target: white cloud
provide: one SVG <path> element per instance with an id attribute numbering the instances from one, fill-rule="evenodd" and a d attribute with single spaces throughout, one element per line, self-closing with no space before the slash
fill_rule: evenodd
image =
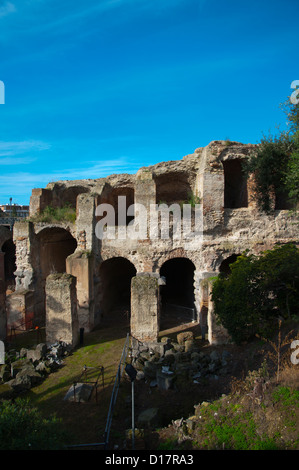
<path id="1" fill-rule="evenodd" d="M 26 165 L 31 163 L 36 160 L 35 159 L 31 157 L 12 157 L 6 156 L 8 157 L 0 158 L 0 166 L 3 165 L 11 166 L 12 165 L 18 166 L 19 165 Z"/>
<path id="2" fill-rule="evenodd" d="M 140 164 L 127 157 L 121 157 L 113 159 L 96 162 L 87 162 L 83 168 L 71 168 L 59 171 L 46 172 L 42 173 L 21 172 L 9 173 L 4 175 L 0 175 L 0 200 L 6 200 L 11 193 L 20 200 L 25 201 L 24 204 L 30 199 L 32 188 L 38 188 L 45 187 L 49 182 L 65 180 L 90 179 L 95 179 L 105 177 L 114 173 L 134 173 L 140 168 Z"/>
<path id="3" fill-rule="evenodd" d="M 0 157 L 13 157 L 13 156 L 28 152 L 46 150 L 50 148 L 50 146 L 48 143 L 40 141 L 28 140 L 30 141 L 11 141 L 7 142 L 3 141 L 0 141 Z M 3 162 L 3 164 L 14 164 L 12 163 L 7 163 Z M 25 164 L 25 158 L 23 162 Z M 0 164 L 2 161 L 0 159 Z M 16 164 L 18 164 L 17 162 L 16 160 Z"/>

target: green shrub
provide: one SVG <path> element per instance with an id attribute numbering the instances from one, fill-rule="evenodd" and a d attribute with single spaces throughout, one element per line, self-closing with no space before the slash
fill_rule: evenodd
<path id="1" fill-rule="evenodd" d="M 3 401 L 0 405 L 0 450 L 54 450 L 63 449 L 66 436 L 61 429 L 61 422 L 55 417 L 47 419 L 43 419 L 36 408 L 31 407 L 28 401 L 23 399 L 17 398 L 15 402 Z"/>
<path id="2" fill-rule="evenodd" d="M 244 254 L 238 257 L 237 261 L 230 265 L 231 271 L 229 275 L 220 274 L 213 284 L 212 293 L 217 318 L 228 331 L 234 342 L 239 343 L 257 334 L 267 338 L 272 336 L 277 325 L 278 318 L 290 318 L 297 313 L 299 298 L 299 250 L 294 244 L 284 244 L 257 256 Z"/>

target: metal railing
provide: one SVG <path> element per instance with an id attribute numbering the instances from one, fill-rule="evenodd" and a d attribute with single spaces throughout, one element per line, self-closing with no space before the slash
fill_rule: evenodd
<path id="1" fill-rule="evenodd" d="M 21 220 L 25 220 L 25 217 L 0 217 L 0 225 L 3 225 L 9 227 L 11 231 L 12 230 L 15 222 Z"/>
<path id="2" fill-rule="evenodd" d="M 125 362 L 127 357 L 130 345 L 130 336 L 128 332 L 122 352 L 118 367 L 110 400 L 110 404 L 107 417 L 105 430 L 104 435 L 104 442 L 84 444 L 79 444 L 69 445 L 65 446 L 70 449 L 71 448 L 94 447 L 98 447 L 103 446 L 106 451 L 109 445 L 109 440 L 110 432 L 113 416 L 114 409 L 121 380 L 125 366 Z"/>
<path id="3" fill-rule="evenodd" d="M 128 354 L 130 342 L 130 336 L 128 333 L 126 339 L 123 349 L 116 376 L 112 393 L 110 403 L 106 424 L 105 433 L 104 432 L 105 449 L 108 449 L 110 432 L 112 421 L 114 409 L 121 380 L 125 366 L 125 362 Z"/>

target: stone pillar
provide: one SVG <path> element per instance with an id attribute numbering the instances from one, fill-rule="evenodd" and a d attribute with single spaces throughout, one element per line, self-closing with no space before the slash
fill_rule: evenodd
<path id="1" fill-rule="evenodd" d="M 156 184 L 154 180 L 152 172 L 148 170 L 141 169 L 137 172 L 135 184 L 135 204 L 143 206 L 146 210 L 146 219 L 147 227 L 145 235 L 146 235 L 147 239 L 138 239 L 136 243 L 140 246 L 143 251 L 143 246 L 147 247 L 151 245 L 150 234 L 151 209 L 156 203 Z M 149 271 L 152 271 L 152 267 L 150 267 Z M 137 207 L 137 213 L 138 211 L 138 205 Z"/>
<path id="2" fill-rule="evenodd" d="M 159 276 L 153 273 L 139 273 L 137 276 L 132 278 L 131 289 L 131 335 L 136 339 L 142 342 L 150 342 L 158 340 L 160 312 L 159 285 Z"/>
<path id="3" fill-rule="evenodd" d="M 95 226 L 96 222 L 95 213 L 96 206 L 95 205 L 95 197 L 89 194 L 84 193 L 77 196 L 77 202 L 76 209 L 77 215 L 76 222 L 76 226 L 78 237 L 78 251 L 90 251 L 94 249 L 95 245 Z"/>
<path id="4" fill-rule="evenodd" d="M 208 340 L 211 345 L 217 345 L 229 343 L 230 337 L 226 329 L 223 325 L 218 323 L 214 311 L 214 304 L 211 299 L 212 283 L 211 285 L 211 281 L 208 285 L 209 294 L 208 315 Z"/>
<path id="5" fill-rule="evenodd" d="M 64 273 L 62 274 L 52 274 L 47 277 L 46 284 L 46 340 L 48 344 L 58 341 L 62 341 L 74 347 L 76 346 L 79 340 L 79 330 L 77 310 L 76 282 L 76 278 L 69 274 Z"/>
<path id="6" fill-rule="evenodd" d="M 32 252 L 32 245 L 34 236 L 33 223 L 26 221 L 17 221 L 14 225 L 13 236 L 16 247 L 16 269 L 15 273 L 16 279 L 16 290 L 21 289 L 32 289 L 33 279 Z"/>
<path id="7" fill-rule="evenodd" d="M 93 273 L 93 258 L 89 252 L 75 252 L 66 259 L 66 272 L 75 276 L 77 280 L 76 284 L 77 288 L 78 312 L 78 320 L 80 328 L 84 328 L 86 332 L 91 331 L 95 325 L 94 324 L 94 296 Z"/>
<path id="8" fill-rule="evenodd" d="M 142 204 L 148 211 L 148 218 L 149 216 L 150 204 L 156 204 L 156 187 L 155 182 L 153 178 L 153 174 L 150 171 L 141 169 L 137 172 L 135 186 L 135 204 Z"/>
<path id="9" fill-rule="evenodd" d="M 208 332 L 208 311 L 210 299 L 209 296 L 210 292 L 209 291 L 209 284 L 208 278 L 212 275 L 209 273 L 202 273 L 202 279 L 200 283 L 199 290 L 199 304 L 198 317 L 201 329 L 202 339 L 206 339 L 206 335 Z"/>
<path id="10" fill-rule="evenodd" d="M 208 302 L 208 278 L 216 275 L 215 273 L 204 271 L 200 271 L 196 270 L 194 273 L 194 288 L 195 300 L 195 304 L 197 315 L 197 321 L 201 324 L 201 312 L 203 306 L 207 306 Z"/>

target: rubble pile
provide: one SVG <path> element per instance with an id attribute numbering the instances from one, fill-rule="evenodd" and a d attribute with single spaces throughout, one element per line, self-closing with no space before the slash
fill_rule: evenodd
<path id="1" fill-rule="evenodd" d="M 161 342 L 151 343 L 145 343 L 137 342 L 133 344 L 132 353 L 132 364 L 137 371 L 137 380 L 146 380 L 152 388 L 156 386 L 161 390 L 167 390 L 174 387 L 176 380 L 181 379 L 186 380 L 190 380 L 194 383 L 200 383 L 201 380 L 208 377 L 216 379 L 229 373 L 229 363 L 232 359 L 231 353 L 226 350 L 219 351 L 203 352 L 193 336 L 193 332 L 187 331 L 177 335 L 176 341 L 166 337 L 162 338 Z"/>
<path id="2" fill-rule="evenodd" d="M 63 366 L 63 360 L 71 351 L 71 346 L 63 342 L 56 342 L 50 345 L 43 343 L 38 344 L 35 348 L 31 349 L 22 348 L 20 351 L 10 350 L 6 356 L 5 364 L 0 365 L 0 383 L 8 385 L 16 395 L 28 390 L 42 381 L 47 375 Z"/>

